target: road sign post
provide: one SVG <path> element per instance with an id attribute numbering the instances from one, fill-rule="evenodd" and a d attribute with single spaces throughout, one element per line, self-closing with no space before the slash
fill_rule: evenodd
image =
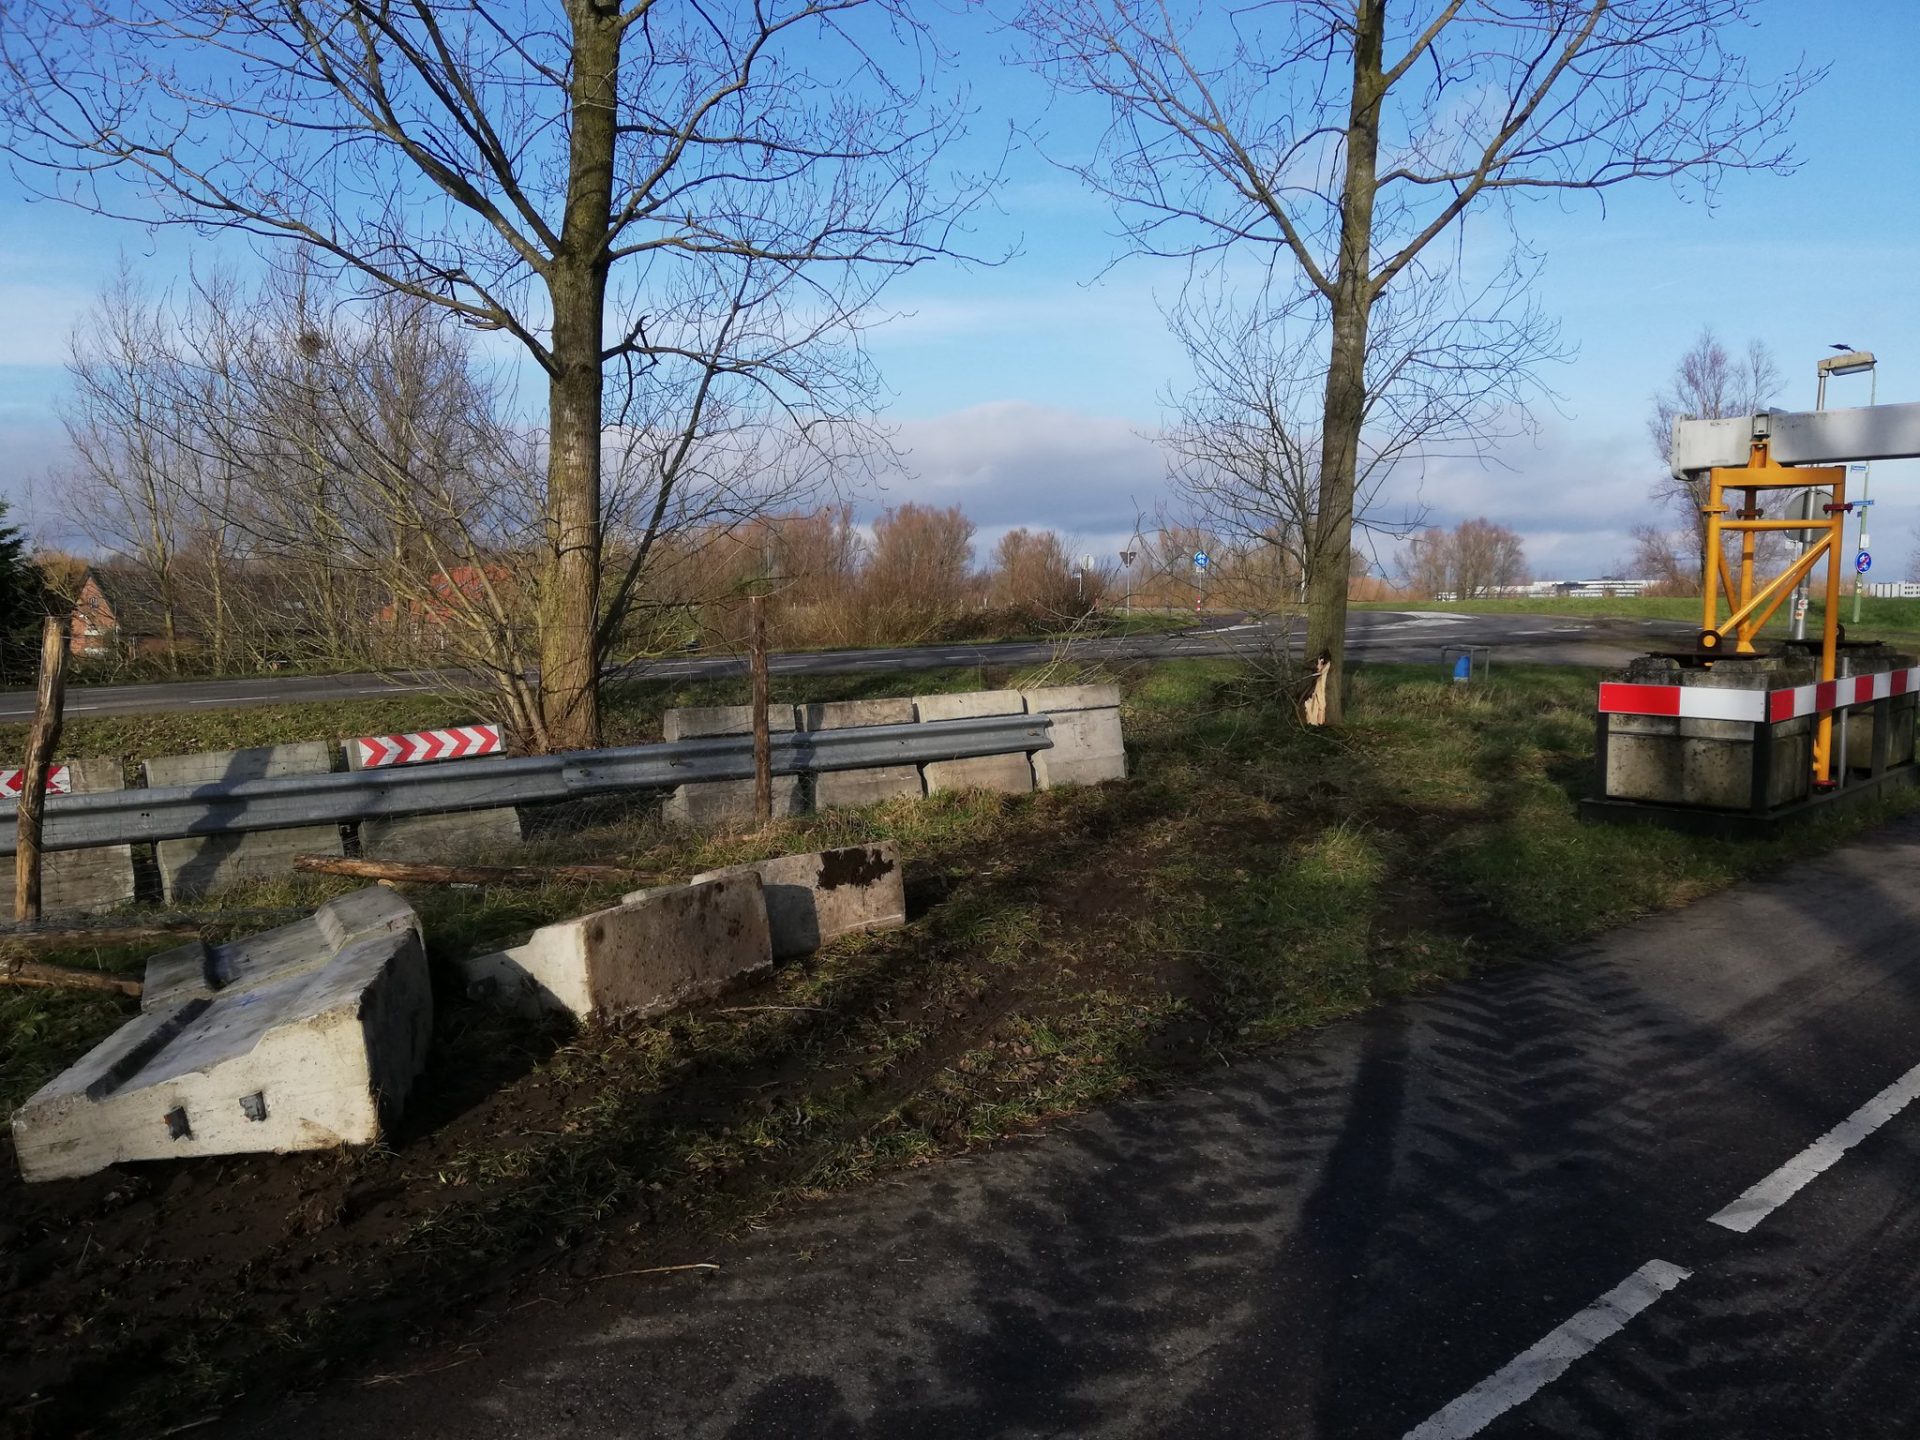
<path id="1" fill-rule="evenodd" d="M 1860 555 L 1870 556 L 1870 540 L 1867 529 L 1868 521 L 1868 511 L 1874 502 L 1868 498 L 1862 498 L 1853 502 L 1854 510 L 1859 514 L 1859 529 L 1857 549 Z M 1854 585 L 1851 623 L 1856 625 L 1860 622 L 1863 578 L 1867 568 L 1860 567 L 1856 559 L 1856 577 Z M 1870 474 L 1870 466 L 1862 464 L 1848 466 L 1850 476 L 1856 470 L 1860 472 L 1863 497 Z"/>

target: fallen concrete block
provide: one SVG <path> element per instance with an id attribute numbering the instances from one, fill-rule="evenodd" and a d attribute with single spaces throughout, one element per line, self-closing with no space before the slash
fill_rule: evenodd
<path id="1" fill-rule="evenodd" d="M 754 782 L 750 779 L 682 785 L 673 789 L 662 810 L 668 819 L 690 828 L 704 829 L 757 820 Z M 686 739 L 752 734 L 752 710 L 750 706 L 688 707 L 667 710 L 663 718 L 663 737 L 670 742 Z M 801 775 L 775 775 L 772 780 L 772 811 L 775 818 L 806 813 L 806 794 Z M 791 732 L 796 728 L 795 710 L 792 705 L 769 705 L 768 718 L 769 733 Z"/>
<path id="2" fill-rule="evenodd" d="M 1125 778 L 1125 750 L 1118 707 L 1119 689 L 1111 685 L 1044 687 L 1021 692 L 1029 714 L 1047 713 L 1052 720 L 1050 749 L 1033 752 L 1031 759 L 1037 788 L 1045 789 L 1063 785 L 1084 785 Z"/>
<path id="3" fill-rule="evenodd" d="M 343 850 L 339 826 L 329 825 L 159 841 L 154 848 L 168 901 L 200 895 L 240 880 L 290 872 L 294 857 L 303 854 L 341 855 Z M 152 758 L 144 762 L 150 787 L 192 786 L 303 774 L 328 773 L 333 766 L 327 743 L 314 741 L 235 751 Z"/>
<path id="4" fill-rule="evenodd" d="M 772 961 L 767 909 L 758 875 L 749 873 L 691 884 L 638 891 L 620 905 L 536 930 L 524 944 L 460 961 L 456 967 L 470 989 L 520 1011 L 564 1010 L 583 1020 L 592 1015 L 653 1015 L 715 995 L 733 984 L 770 968 Z"/>
<path id="5" fill-rule="evenodd" d="M 926 763 L 920 767 L 927 794 L 948 790 L 979 788 L 1011 793 L 1026 793 L 1034 789 L 1032 767 L 1025 752 Z M 971 718 L 1025 713 L 1025 703 L 1018 691 L 1004 690 L 915 697 L 913 702 L 918 720 L 925 723 Z"/>
<path id="6" fill-rule="evenodd" d="M 906 923 L 904 886 L 896 843 L 881 843 L 785 856 L 708 872 L 693 877 L 692 884 L 744 874 L 757 874 L 763 887 L 773 956 L 783 959 L 810 953 L 837 936 L 902 926 Z"/>
<path id="7" fill-rule="evenodd" d="M 43 1180 L 88 1175 L 115 1162 L 247 1152 L 285 1152 L 370 1143 L 380 1136 L 382 1116 L 397 1113 L 425 1059 L 432 1023 L 431 996 L 419 925 L 412 909 L 393 891 L 376 886 L 330 901 L 304 921 L 223 945 L 190 944 L 150 960 L 140 1014 L 27 1101 L 11 1120 L 16 1152 L 26 1179 Z"/>
<path id="8" fill-rule="evenodd" d="M 911 763 L 842 771 L 823 771 L 815 776 L 813 801 L 815 808 L 863 806 L 902 796 L 918 797 L 924 793 L 919 767 Z M 817 703 L 799 706 L 803 729 L 809 732 L 865 726 L 911 724 L 916 720 L 913 700 L 903 697 Z"/>
<path id="9" fill-rule="evenodd" d="M 42 908 L 46 916 L 98 912 L 129 903 L 137 897 L 131 845 L 119 845 L 46 853 L 42 859 Z M 125 785 L 121 761 L 115 757 L 58 760 L 68 770 L 70 793 L 89 794 L 123 790 Z M 12 861 L 0 862 L 0 913 L 11 914 L 15 892 L 15 875 Z"/>

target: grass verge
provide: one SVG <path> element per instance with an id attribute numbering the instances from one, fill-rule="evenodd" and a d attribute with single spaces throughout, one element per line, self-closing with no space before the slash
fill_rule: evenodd
<path id="1" fill-rule="evenodd" d="M 949 794 L 694 840 L 643 817 L 613 816 L 535 844 L 533 855 L 619 861 L 667 873 L 878 836 L 898 839 L 907 858 L 910 927 L 842 941 L 750 990 L 661 1020 L 570 1029 L 519 1026 L 454 995 L 442 998 L 430 1067 L 390 1144 L 363 1152 L 127 1167 L 87 1180 L 31 1188 L 0 1174 L 0 1397 L 24 1434 L 148 1432 L 216 1408 L 241 1389 L 260 1397 L 315 1384 L 380 1352 L 599 1273 L 715 1257 L 729 1236 L 779 1208 L 998 1138 L 1494 962 L 1550 957 L 1568 943 L 1834 841 L 1895 810 L 1898 800 L 1757 846 L 1577 823 L 1573 809 L 1590 767 L 1592 674 L 1568 669 L 1505 669 L 1486 687 L 1458 687 L 1411 666 L 1357 671 L 1349 727 L 1336 735 L 1302 730 L 1233 664 L 1194 661 L 1126 674 L 1131 782 L 1023 797 Z M 115 1002 L 39 991 L 0 1000 L 1 1098 L 13 1103 L 124 1013 Z M 560 890 L 416 893 L 437 960 L 611 897 Z M 294 879 L 228 897 L 233 905 L 309 904 L 343 885 Z M 898 691 L 898 681 L 821 677 L 819 695 Z M 658 711 L 658 695 L 622 698 L 637 718 Z M 96 956 L 96 964 L 131 968 L 137 955 Z"/>
<path id="2" fill-rule="evenodd" d="M 1546 615 L 1574 619 L 1613 618 L 1641 620 L 1664 619 L 1698 625 L 1703 618 L 1701 598 L 1636 596 L 1588 599 L 1552 598 L 1511 598 L 1449 602 L 1406 600 L 1353 603 L 1353 609 L 1492 615 Z M 1920 599 L 1862 596 L 1859 623 L 1853 621 L 1853 600 L 1843 594 L 1839 618 L 1850 639 L 1883 641 L 1905 649 L 1920 648 Z M 1791 633 L 1787 606 L 1783 606 L 1763 632 L 1768 639 L 1783 639 Z M 1807 634 L 1818 637 L 1823 623 L 1824 602 L 1817 599 L 1809 607 Z"/>

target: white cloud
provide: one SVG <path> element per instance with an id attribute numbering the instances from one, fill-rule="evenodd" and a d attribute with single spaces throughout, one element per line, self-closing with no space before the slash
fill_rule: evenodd
<path id="1" fill-rule="evenodd" d="M 1055 529 L 1100 556 L 1124 543 L 1139 517 L 1151 518 L 1166 493 L 1165 462 L 1150 429 L 1122 419 L 1016 401 L 998 401 L 901 424 L 897 441 L 907 453 L 906 465 L 866 507 L 868 512 L 903 502 L 961 506 L 977 525 L 980 554 L 1016 525 Z M 1556 578 L 1600 573 L 1631 557 L 1630 527 L 1648 521 L 1671 524 L 1648 495 L 1659 469 L 1643 435 L 1632 429 L 1590 434 L 1556 418 L 1534 436 L 1507 441 L 1493 460 L 1445 459 L 1430 461 L 1419 475 L 1408 469 L 1383 487 L 1382 508 L 1391 515 L 1419 505 L 1438 526 L 1483 514 L 1522 533 L 1535 573 Z M 1379 560 L 1391 564 L 1391 542 L 1379 543 Z"/>
<path id="2" fill-rule="evenodd" d="M 878 501 L 881 506 L 906 502 L 961 506 L 980 529 L 982 543 L 989 544 L 1008 529 L 1024 525 L 1056 529 L 1069 536 L 1094 539 L 1130 533 L 1137 514 L 1150 513 L 1164 490 L 1165 460 L 1153 440 L 1130 421 L 1013 401 L 1001 401 L 900 424 L 896 443 L 906 452 L 905 471 L 890 477 Z"/>

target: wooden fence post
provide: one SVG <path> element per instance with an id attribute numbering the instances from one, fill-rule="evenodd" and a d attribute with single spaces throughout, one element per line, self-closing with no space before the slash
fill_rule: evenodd
<path id="1" fill-rule="evenodd" d="M 48 616 L 44 622 L 35 715 L 24 764 L 19 802 L 16 859 L 16 892 L 14 914 L 15 922 L 37 921 L 41 914 L 41 841 L 46 789 L 51 757 L 59 742 L 62 726 L 69 622 L 63 617 Z"/>
<path id="2" fill-rule="evenodd" d="M 752 722 L 755 771 L 755 814 L 764 821 L 772 818 L 772 787 L 768 709 L 768 681 L 765 597 L 757 593 L 750 597 L 750 633 L 749 638 Z"/>

